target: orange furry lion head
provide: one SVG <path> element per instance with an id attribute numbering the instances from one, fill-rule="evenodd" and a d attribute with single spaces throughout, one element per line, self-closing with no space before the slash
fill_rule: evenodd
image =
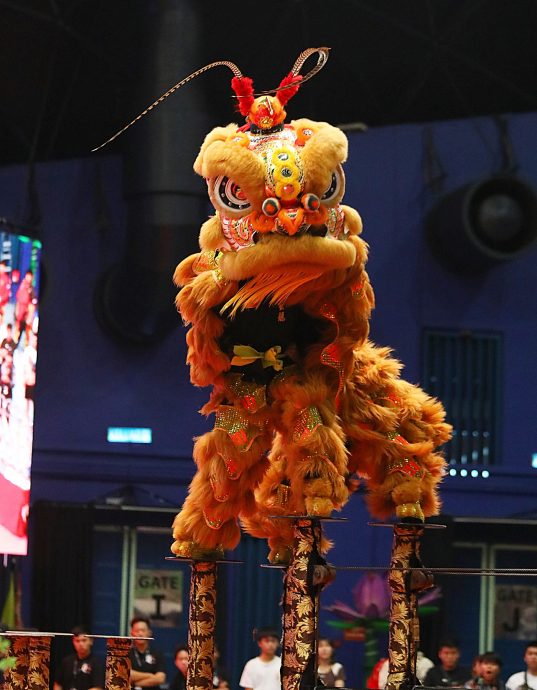
<path id="1" fill-rule="evenodd" d="M 243 282 L 260 274 L 293 272 L 298 264 L 302 269 L 318 275 L 334 269 L 348 269 L 356 262 L 357 242 L 349 240 L 360 233 L 362 225 L 358 212 L 340 204 L 345 190 L 345 179 L 342 167 L 347 155 L 347 139 L 340 130 L 326 123 L 300 119 L 268 131 L 240 128 L 233 124 L 216 128 L 207 135 L 194 165 L 195 171 L 206 179 L 210 197 L 217 214 L 202 226 L 200 237 L 201 250 L 217 250 L 219 267 L 224 279 Z"/>

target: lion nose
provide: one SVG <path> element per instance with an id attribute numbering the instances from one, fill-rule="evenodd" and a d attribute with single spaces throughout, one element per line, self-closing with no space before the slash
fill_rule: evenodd
<path id="1" fill-rule="evenodd" d="M 304 210 L 299 207 L 294 207 L 290 208 L 283 208 L 278 212 L 277 221 L 278 224 L 284 232 L 291 236 L 295 235 L 301 228 L 304 222 Z"/>

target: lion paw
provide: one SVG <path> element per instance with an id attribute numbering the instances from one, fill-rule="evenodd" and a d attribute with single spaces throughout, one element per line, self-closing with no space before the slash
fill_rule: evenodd
<path id="1" fill-rule="evenodd" d="M 291 559 L 292 551 L 290 547 L 282 546 L 271 548 L 268 557 L 269 562 L 273 565 L 288 565 Z"/>
<path id="2" fill-rule="evenodd" d="M 224 550 L 220 545 L 214 548 L 204 547 L 193 541 L 183 541 L 177 540 L 172 544 L 171 551 L 177 556 L 181 558 L 187 558 L 195 560 L 207 560 L 211 561 L 216 560 L 222 560 L 224 557 Z"/>
<path id="3" fill-rule="evenodd" d="M 400 519 L 404 521 L 413 522 L 424 522 L 425 518 L 421 505 L 420 505 L 419 501 L 414 503 L 404 503 L 396 506 L 396 516 Z"/>
<path id="4" fill-rule="evenodd" d="M 307 514 L 312 516 L 329 517 L 334 509 L 334 505 L 331 499 L 325 496 L 307 496 L 305 499 L 305 505 Z"/>

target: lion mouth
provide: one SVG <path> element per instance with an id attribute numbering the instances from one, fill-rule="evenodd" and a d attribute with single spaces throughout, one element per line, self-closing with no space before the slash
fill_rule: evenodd
<path id="1" fill-rule="evenodd" d="M 292 294 L 305 285 L 318 279 L 324 272 L 324 268 L 317 266 L 287 265 L 279 270 L 275 269 L 256 275 L 246 282 L 231 299 L 226 302 L 220 310 L 222 314 L 227 312 L 230 318 L 234 318 L 238 311 L 246 309 L 257 309 L 265 301 L 271 306 L 275 305 L 281 308 L 285 305 Z"/>

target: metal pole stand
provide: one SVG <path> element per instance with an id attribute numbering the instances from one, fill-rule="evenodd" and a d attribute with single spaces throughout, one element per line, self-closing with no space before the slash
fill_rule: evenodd
<path id="1" fill-rule="evenodd" d="M 389 673 L 385 690 L 406 690 L 420 684 L 416 677 L 416 659 L 420 641 L 419 620 L 417 610 L 417 596 L 419 592 L 433 586 L 433 575 L 423 568 L 419 555 L 420 541 L 424 528 L 423 524 L 400 523 L 393 525 L 394 535 L 390 566 L 389 583 L 391 590 L 391 600 L 389 634 Z"/>
<path id="2" fill-rule="evenodd" d="M 214 645 L 216 600 L 216 586 L 217 566 L 216 562 L 194 561 L 191 565 L 191 579 L 189 613 L 189 627 L 188 638 L 189 660 L 186 686 L 187 690 L 213 690 Z"/>
<path id="3" fill-rule="evenodd" d="M 317 665 L 316 661 L 319 615 L 319 596 L 322 589 L 335 578 L 335 571 L 320 555 L 318 549 L 322 533 L 320 518 L 305 516 L 297 518 L 294 522 L 294 537 L 292 557 L 284 576 L 282 665 L 281 672 L 283 690 L 295 690 L 315 687 L 317 683 Z"/>
<path id="4" fill-rule="evenodd" d="M 215 626 L 216 620 L 216 590 L 217 566 L 223 564 L 239 564 L 243 561 L 223 559 L 203 560 L 175 556 L 164 559 L 182 564 L 189 563 L 191 567 L 191 580 L 189 600 L 189 621 L 188 644 L 189 658 L 186 685 L 186 690 L 212 690 L 213 686 L 214 652 Z"/>
<path id="5" fill-rule="evenodd" d="M 105 684 L 106 690 L 130 690 L 131 685 L 130 680 L 131 662 L 129 654 L 132 644 L 131 638 L 117 638 L 109 637 L 107 641 Z"/>

